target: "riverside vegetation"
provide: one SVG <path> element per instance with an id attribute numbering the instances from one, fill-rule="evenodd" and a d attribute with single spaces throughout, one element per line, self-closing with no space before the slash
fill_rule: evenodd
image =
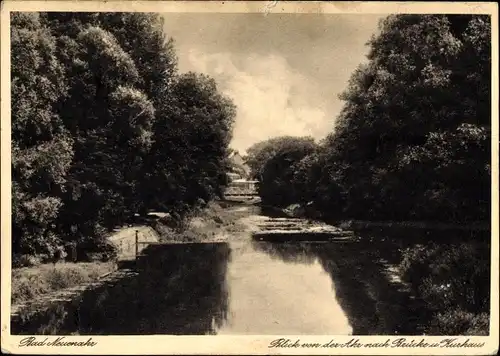
<path id="1" fill-rule="evenodd" d="M 380 33 L 369 41 L 368 60 L 354 72 L 342 97 L 344 105 L 332 133 L 319 144 L 309 137 L 278 137 L 257 143 L 248 150 L 246 159 L 254 177 L 260 180 L 259 191 L 263 204 L 282 207 L 301 207 L 302 214 L 331 221 L 354 220 L 375 221 L 410 227 L 415 221 L 431 227 L 436 222 L 464 226 L 480 222 L 488 226 L 490 221 L 491 167 L 490 162 L 491 122 L 491 26 L 489 16 L 399 15 L 387 17 L 380 25 Z M 466 239 L 454 231 L 442 231 L 442 241 L 431 244 L 424 238 L 419 243 L 405 248 L 400 260 L 403 278 L 410 283 L 416 294 L 432 305 L 436 312 L 431 327 L 446 334 L 488 332 L 490 258 L 489 237 L 471 231 Z M 446 235 L 454 235 L 454 243 L 444 246 Z M 405 239 L 410 228 L 399 232 L 400 239 Z"/>
<path id="2" fill-rule="evenodd" d="M 150 209 L 168 211 L 176 229 L 156 226 L 174 235 L 198 212 L 225 190 L 229 168 L 229 144 L 237 107 L 220 93 L 211 77 L 194 73 L 180 74 L 177 70 L 174 42 L 164 33 L 161 16 L 145 13 L 14 13 L 11 18 L 12 124 L 12 240 L 14 268 L 69 258 L 88 262 L 96 252 L 110 260 L 116 252 L 104 237 L 115 227 L 128 222 L 135 214 L 146 215 Z M 295 203 L 303 207 L 307 216 L 332 221 L 351 219 L 394 222 L 445 222 L 456 226 L 490 221 L 491 64 L 491 24 L 488 16 L 450 15 L 399 15 L 387 17 L 380 25 L 380 33 L 370 40 L 368 59 L 353 74 L 343 95 L 344 105 L 332 133 L 319 143 L 308 137 L 279 137 L 258 143 L 247 151 L 246 161 L 259 183 L 259 193 L 263 204 L 283 208 Z M 402 252 L 390 251 L 399 261 L 402 278 L 410 284 L 415 295 L 431 306 L 433 313 L 428 332 L 448 334 L 488 334 L 489 319 L 489 291 L 490 259 L 488 237 L 472 232 L 466 236 L 445 232 L 455 236 L 452 244 L 437 240 L 406 243 Z M 198 241 L 195 233 L 183 236 L 186 241 Z M 406 231 L 396 239 L 405 240 Z M 383 248 L 374 242 L 373 249 Z"/>
<path id="3" fill-rule="evenodd" d="M 86 282 L 111 269 L 117 250 L 105 237 L 115 228 L 128 223 L 135 214 L 145 215 L 151 209 L 169 212 L 178 225 L 194 211 L 204 207 L 212 198 L 220 194 L 226 182 L 228 148 L 236 109 L 229 99 L 220 94 L 213 79 L 198 73 L 179 74 L 173 40 L 164 33 L 162 16 L 149 13 L 37 13 L 16 12 L 11 16 L 12 172 L 12 230 L 13 302 L 23 301 L 59 289 Z M 65 260 L 72 262 L 59 265 L 43 264 Z"/>
<path id="4" fill-rule="evenodd" d="M 12 18 L 12 157 L 13 205 L 12 246 L 15 267 L 38 259 L 44 262 L 61 259 L 74 249 L 78 260 L 88 260 L 91 253 L 106 251 L 112 256 L 113 248 L 102 237 L 114 227 L 122 225 L 137 213 L 144 214 L 150 209 L 169 211 L 178 221 L 219 194 L 225 185 L 228 149 L 236 108 L 229 99 L 220 94 L 214 81 L 205 75 L 193 73 L 181 74 L 177 72 L 173 40 L 169 39 L 163 31 L 163 21 L 159 15 L 142 13 L 13 13 Z"/>

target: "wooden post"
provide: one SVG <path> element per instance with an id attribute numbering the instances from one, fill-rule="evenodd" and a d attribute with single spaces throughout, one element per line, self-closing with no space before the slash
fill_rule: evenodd
<path id="1" fill-rule="evenodd" d="M 137 261 L 137 259 L 139 254 L 138 241 L 139 243 L 138 239 L 138 236 L 139 230 L 136 230 L 135 233 L 135 257 Z"/>
<path id="2" fill-rule="evenodd" d="M 77 244 L 73 243 L 70 245 L 71 251 L 71 258 L 72 262 L 76 262 L 77 260 L 77 252 L 76 245 Z"/>

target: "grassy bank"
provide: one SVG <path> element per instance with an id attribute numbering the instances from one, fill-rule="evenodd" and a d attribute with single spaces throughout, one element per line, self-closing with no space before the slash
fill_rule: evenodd
<path id="1" fill-rule="evenodd" d="M 215 324 L 221 324 L 228 307 L 228 297 L 225 282 L 225 275 L 230 254 L 229 245 L 224 243 L 209 244 L 201 243 L 170 245 L 154 245 L 147 248 L 146 255 L 136 267 L 133 273 L 125 273 L 120 277 L 87 289 L 80 295 L 69 301 L 52 304 L 42 311 L 26 313 L 12 324 L 12 333 L 26 335 L 38 334 L 53 335 L 98 335 L 121 334 L 125 335 L 164 334 L 211 334 Z"/>
<path id="2" fill-rule="evenodd" d="M 14 305 L 30 301 L 49 293 L 75 286 L 86 284 L 115 269 L 115 262 L 59 262 L 54 264 L 50 263 L 35 263 L 28 267 L 12 268 L 12 304 Z M 241 229 L 236 222 L 239 214 L 234 214 L 221 202 L 212 202 L 204 209 L 198 211 L 180 223 L 174 224 L 167 216 L 143 223 L 152 227 L 160 236 L 161 242 L 180 243 L 225 241 L 228 235 Z"/>
<path id="3" fill-rule="evenodd" d="M 196 212 L 186 220 L 181 222 L 175 222 L 168 216 L 158 219 L 152 223 L 152 227 L 160 236 L 161 242 L 168 243 L 218 242 L 226 241 L 229 235 L 239 232 L 244 229 L 237 221 L 241 216 L 238 211 L 238 207 L 231 208 L 233 204 L 220 201 L 215 201 L 210 203 L 203 209 Z"/>
<path id="4" fill-rule="evenodd" d="M 111 262 L 88 262 L 75 263 L 64 262 L 53 264 L 46 264 L 30 267 L 17 268 L 12 270 L 12 287 L 11 300 L 14 305 L 35 299 L 48 293 L 90 282 L 115 269 L 115 264 Z"/>

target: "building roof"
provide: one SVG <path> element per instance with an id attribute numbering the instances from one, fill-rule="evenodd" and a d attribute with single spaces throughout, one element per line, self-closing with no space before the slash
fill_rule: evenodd
<path id="1" fill-rule="evenodd" d="M 258 183 L 258 181 L 254 180 L 238 179 L 237 179 L 232 182 L 243 183 Z"/>

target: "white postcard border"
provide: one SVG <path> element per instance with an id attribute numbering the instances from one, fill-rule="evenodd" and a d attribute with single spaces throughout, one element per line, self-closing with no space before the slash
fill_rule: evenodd
<path id="1" fill-rule="evenodd" d="M 433 2 L 321 2 L 243 1 L 162 1 L 18 1 L 6 0 L 1 5 L 1 165 L 1 267 L 1 340 L 2 352 L 29 354 L 193 354 L 268 354 L 276 355 L 293 354 L 352 354 L 358 355 L 363 354 L 394 355 L 399 354 L 428 355 L 461 354 L 465 355 L 494 354 L 498 349 L 498 336 L 499 315 L 498 300 L 499 290 L 498 279 L 499 262 L 498 255 L 499 217 L 498 172 L 499 131 L 498 122 L 498 8 L 497 3 Z M 10 336 L 10 328 L 11 214 L 10 172 L 11 168 L 10 143 L 10 15 L 11 11 L 130 11 L 153 12 L 212 12 L 333 13 L 358 14 L 367 13 L 447 13 L 490 14 L 492 21 L 492 184 L 491 302 L 490 335 L 486 337 L 386 336 L 327 336 L 297 335 L 211 336 L 67 336 L 59 340 L 57 336 L 35 336 L 37 340 L 46 346 L 20 346 L 28 336 Z M 459 348 L 441 347 L 365 347 L 370 343 L 391 343 L 400 338 L 417 342 L 423 339 L 428 343 L 439 343 L 443 340 L 456 338 L 455 342 L 484 343 L 483 347 L 463 347 Z M 292 342 L 326 344 L 332 340 L 338 343 L 344 343 L 357 338 L 364 347 L 308 348 L 301 347 L 275 348 L 268 347 L 273 341 L 280 338 L 288 339 Z M 96 343 L 94 346 L 62 346 L 66 342 Z M 48 346 L 52 342 L 61 346 Z"/>

